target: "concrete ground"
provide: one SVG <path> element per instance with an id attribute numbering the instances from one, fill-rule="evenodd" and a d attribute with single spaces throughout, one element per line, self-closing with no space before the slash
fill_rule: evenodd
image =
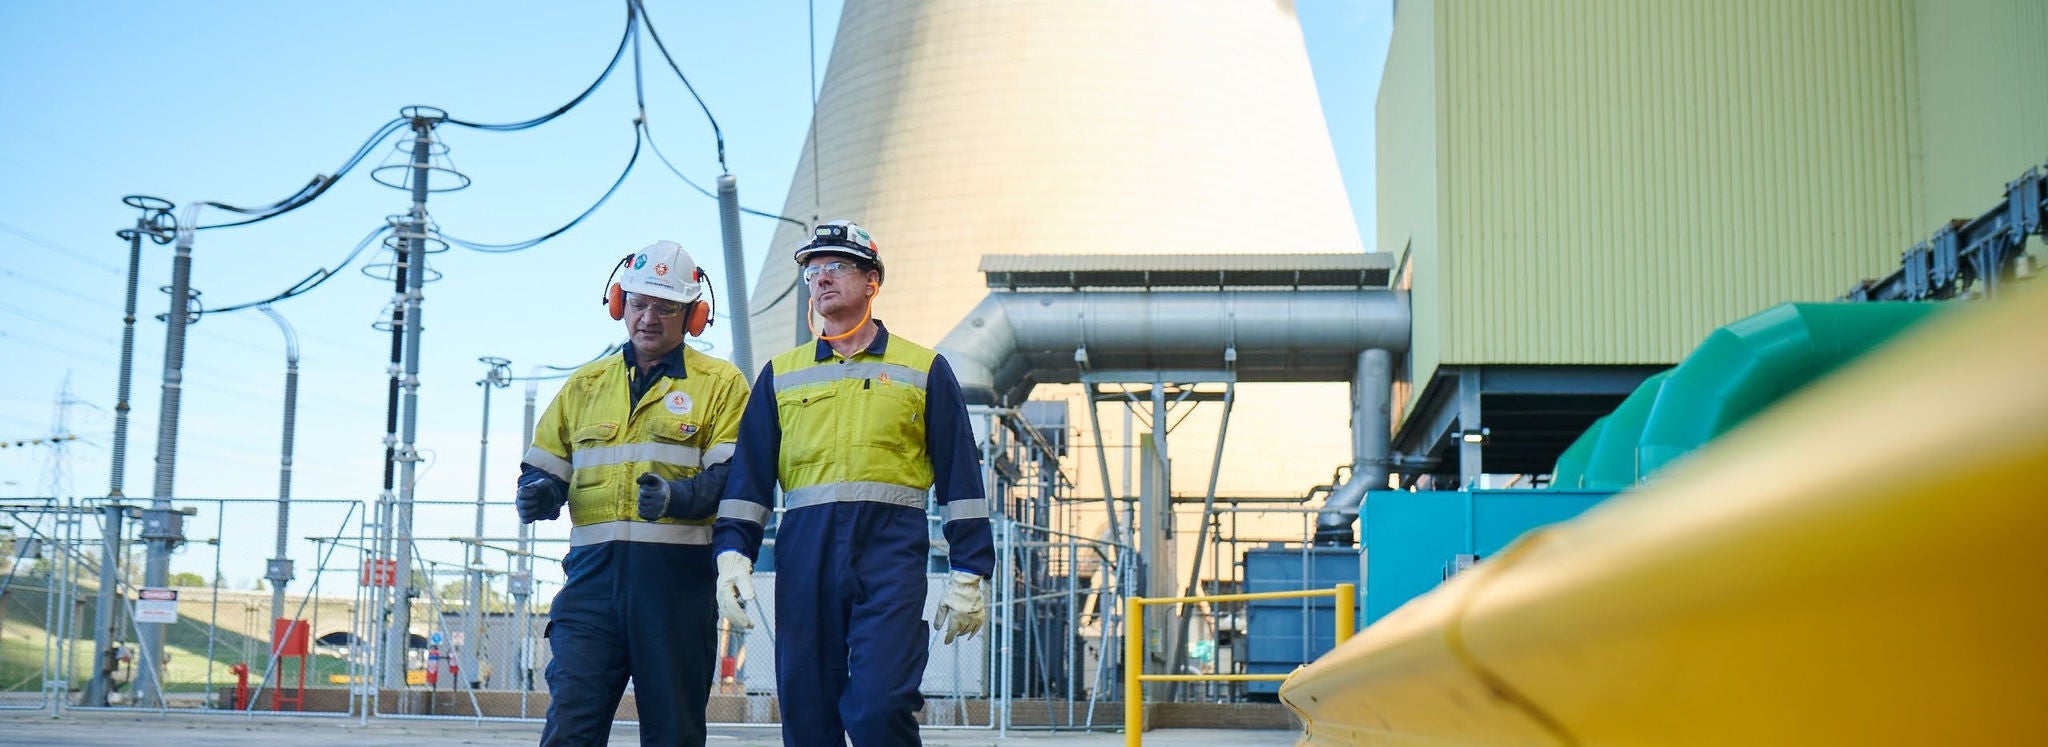
<path id="1" fill-rule="evenodd" d="M 86 747 L 155 747 L 159 745 L 203 744 L 212 747 L 247 747 L 287 744 L 297 747 L 363 747 L 367 745 L 402 744 L 411 747 L 448 747 L 478 744 L 537 744 L 540 722 L 476 722 L 465 720 L 429 720 L 383 717 L 367 722 L 336 717 L 275 717 L 171 712 L 167 714 L 116 712 L 68 711 L 53 719 L 48 712 L 0 712 L 0 746 L 65 744 Z M 953 747 L 988 745 L 1028 745 L 1033 747 L 1108 746 L 1124 744 L 1121 733 L 1084 734 L 1012 731 L 1006 739 L 989 730 L 928 729 L 922 734 L 926 744 Z M 1292 731 L 1170 729 L 1147 732 L 1144 737 L 1147 744 L 1246 747 L 1277 747 L 1294 744 L 1299 734 Z M 739 747 L 780 745 L 779 731 L 772 727 L 712 726 L 709 745 Z M 613 730 L 611 745 L 639 745 L 637 727 L 621 726 Z"/>

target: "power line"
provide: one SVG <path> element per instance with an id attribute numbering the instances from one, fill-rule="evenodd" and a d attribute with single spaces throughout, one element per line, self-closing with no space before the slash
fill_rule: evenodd
<path id="1" fill-rule="evenodd" d="M 204 230 L 245 225 L 273 218 L 309 204 L 327 191 L 335 183 L 361 162 L 376 146 L 395 132 L 408 124 L 408 120 L 401 117 L 386 122 L 368 139 L 331 175 L 316 175 L 303 187 L 293 195 L 265 206 L 255 207 L 240 207 L 209 200 L 201 204 L 234 213 L 255 216 L 245 220 L 209 225 L 196 226 L 194 230 Z"/>
<path id="2" fill-rule="evenodd" d="M 103 357 L 31 338 L 25 337 L 0 329 L 0 339 L 12 340 L 28 346 L 41 348 L 50 351 L 69 356 L 76 360 L 102 363 L 112 363 L 112 358 Z"/>
<path id="3" fill-rule="evenodd" d="M 625 166 L 610 187 L 588 208 L 564 225 L 536 238 L 507 244 L 487 244 L 470 241 L 443 233 L 437 235 L 452 244 L 476 251 L 487 253 L 508 253 L 521 251 L 533 247 L 567 231 L 577 225 L 592 214 L 610 199 L 632 171 L 639 157 L 642 143 L 641 130 L 643 123 L 637 120 L 634 130 L 635 138 L 633 150 Z"/>
<path id="4" fill-rule="evenodd" d="M 201 317 L 210 313 L 226 313 L 274 303 L 301 295 L 316 288 L 348 265 L 378 237 L 393 227 L 387 222 L 371 231 L 331 270 L 319 268 L 290 287 L 266 299 L 236 304 L 213 309 L 200 309 L 194 314 Z"/>
<path id="5" fill-rule="evenodd" d="M 114 361 L 110 354 L 96 354 L 33 338 L 0 330 L 0 339 L 12 340 L 21 344 L 67 356 L 76 361 L 111 365 Z M 256 382 L 217 369 L 188 362 L 184 368 L 238 384 L 245 387 L 257 386 Z M 112 341 L 105 341 L 111 346 Z"/>
<path id="6" fill-rule="evenodd" d="M 11 440 L 0 440 L 0 449 L 12 447 L 17 448 L 23 448 L 34 446 L 50 445 L 54 446 L 61 442 L 80 440 L 75 434 L 66 433 L 61 435 L 27 438 Z"/>
<path id="7" fill-rule="evenodd" d="M 806 99 L 811 103 L 809 140 L 811 148 L 811 162 L 813 173 L 814 220 L 821 209 L 822 194 L 821 179 L 821 163 L 818 156 L 817 106 L 819 95 L 817 77 L 815 0 L 807 0 L 809 41 L 809 67 L 810 81 Z"/>
<path id="8" fill-rule="evenodd" d="M 683 173 L 671 162 L 667 159 L 652 137 L 651 131 L 643 120 L 641 125 L 649 147 L 668 170 L 679 179 L 699 193 L 710 199 L 717 200 L 716 195 L 706 189 Z M 808 224 L 791 218 L 742 206 L 739 208 L 743 213 L 790 223 L 807 232 L 811 229 Z"/>
<path id="9" fill-rule="evenodd" d="M 1 267 L 0 274 L 19 280 L 24 283 L 49 291 L 98 308 L 112 311 L 118 314 L 122 312 L 122 307 L 110 301 L 92 297 Z M 216 341 L 223 341 L 254 349 L 253 344 L 208 329 L 191 327 L 188 333 Z M 44 317 L 32 316 L 30 312 L 17 310 L 13 313 L 62 327 L 71 332 L 89 335 L 95 334 Z M 332 344 L 336 341 L 316 335 L 308 335 L 314 339 L 325 339 Z M 217 309 L 200 313 L 212 313 L 222 311 Z M 112 344 L 110 340 L 102 338 L 102 342 Z"/>
<path id="10" fill-rule="evenodd" d="M 50 241 L 11 224 L 0 220 L 0 231 L 4 231 L 50 251 L 55 254 L 112 274 L 125 277 L 126 270 L 92 258 L 85 253 Z"/>
<path id="11" fill-rule="evenodd" d="M 0 338 L 63 355 L 82 362 L 111 365 L 115 360 L 108 354 L 96 354 L 57 344 L 0 330 Z M 221 369 L 187 360 L 183 369 L 248 389 L 270 387 L 269 383 L 258 382 L 227 370 Z M 0 308 L 27 317 L 76 333 L 89 334 L 78 328 L 16 309 Z M 210 337 L 235 344 L 260 353 L 271 354 L 278 351 L 264 349 L 254 344 L 224 336 L 215 335 Z M 359 406 L 368 407 L 369 403 L 358 400 L 347 400 Z M 110 346 L 115 344 L 111 339 L 101 339 L 97 341 Z M 188 387 L 194 382 L 187 380 Z"/>
<path id="12" fill-rule="evenodd" d="M 616 67 L 634 36 L 638 23 L 636 12 L 637 1 L 628 0 L 626 24 L 617 49 L 607 66 L 589 86 L 569 101 L 551 112 L 521 122 L 498 124 L 487 124 L 452 118 L 444 120 L 449 124 L 476 129 L 495 131 L 516 131 L 535 127 L 561 116 L 582 102 L 603 84 Z"/>
<path id="13" fill-rule="evenodd" d="M 7 313 L 51 326 L 77 335 L 93 337 L 95 341 L 113 344 L 114 340 L 110 338 L 98 338 L 96 333 L 68 323 L 47 317 L 11 304 L 0 302 L 0 313 Z"/>
<path id="14" fill-rule="evenodd" d="M 713 131 L 716 144 L 718 162 L 722 173 L 730 173 L 726 160 L 725 149 L 722 132 L 708 107 L 670 54 L 655 28 L 650 16 L 648 16 L 641 0 L 629 0 L 630 4 L 638 8 L 649 36 L 653 39 L 664 59 L 682 82 L 705 115 Z"/>
<path id="15" fill-rule="evenodd" d="M 10 118 L 0 116 L 0 122 L 37 138 L 83 161 L 99 167 L 114 175 L 126 178 L 130 177 L 120 168 L 73 147 L 66 141 L 41 132 Z"/>
<path id="16" fill-rule="evenodd" d="M 15 278 L 25 283 L 83 302 L 120 312 L 121 307 L 103 299 L 95 298 L 46 282 L 30 276 L 20 274 L 10 269 L 0 267 L 0 275 Z"/>

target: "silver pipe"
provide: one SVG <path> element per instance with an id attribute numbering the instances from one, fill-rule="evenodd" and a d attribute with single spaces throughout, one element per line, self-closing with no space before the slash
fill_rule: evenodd
<path id="1" fill-rule="evenodd" d="M 736 178 L 729 174 L 723 174 L 716 178 L 727 290 L 728 315 L 734 325 L 731 331 L 733 350 L 732 360 L 750 386 L 755 372 L 752 351 L 751 322 L 745 277 L 745 263 L 739 219 L 739 206 L 736 190 Z"/>
<path id="2" fill-rule="evenodd" d="M 1316 521 L 1315 544 L 1350 544 L 1354 539 L 1351 524 L 1357 517 L 1367 491 L 1386 488 L 1391 462 L 1391 353 L 1384 349 L 1371 349 L 1359 353 L 1351 389 L 1352 405 L 1353 458 L 1351 478 L 1333 490 Z"/>
<path id="3" fill-rule="evenodd" d="M 937 345 L 954 369 L 971 404 L 1021 402 L 1037 383 L 1076 383 L 1081 371 L 1074 352 L 1085 346 L 1089 370 L 1212 370 L 1229 347 L 1236 346 L 1238 381 L 1346 381 L 1353 372 L 1358 351 L 1379 348 L 1397 352 L 1408 347 L 1410 319 L 1406 292 L 1379 290 L 1306 290 L 1298 291 L 1177 291 L 991 292 Z"/>

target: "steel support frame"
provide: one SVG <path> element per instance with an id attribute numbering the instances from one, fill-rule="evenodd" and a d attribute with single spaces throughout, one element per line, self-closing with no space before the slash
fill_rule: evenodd
<path id="1" fill-rule="evenodd" d="M 1215 509 L 1216 488 L 1238 379 L 1233 366 L 1236 357 L 1234 346 L 1223 353 L 1225 368 L 1214 370 L 1084 370 L 1079 377 L 1088 391 L 1089 415 L 1097 437 L 1095 445 L 1107 488 L 1106 453 L 1095 405 L 1105 401 L 1119 401 L 1134 412 L 1140 403 L 1136 392 L 1125 390 L 1110 393 L 1103 388 L 1109 385 L 1150 384 L 1148 391 L 1157 485 L 1148 495 L 1157 495 L 1156 505 L 1143 505 L 1140 512 L 1148 526 L 1143 533 L 1151 541 L 1140 544 L 1140 559 L 1151 595 L 1172 587 L 1177 579 L 1173 573 L 1171 549 L 1160 558 L 1155 543 L 1170 547 L 1172 509 L 1170 469 L 1171 457 L 1168 416 L 1175 405 L 1221 400 L 1224 407 L 1213 452 L 1196 539 L 1196 553 L 1184 596 L 1198 596 L 1203 549 Z M 1165 627 L 1164 644 L 1165 663 L 1176 672 L 1185 662 L 1185 647 L 1181 645 L 1191 621 L 1192 610 L 1180 607 Z M 1223 393 L 1197 392 L 1196 384 L 1223 384 Z M 1105 504 L 1110 503 L 1110 492 L 1105 490 Z M 1133 630 L 1126 634 L 1143 635 L 1143 631 Z M 1085 354 L 1077 351 L 1077 359 L 1085 360 Z"/>

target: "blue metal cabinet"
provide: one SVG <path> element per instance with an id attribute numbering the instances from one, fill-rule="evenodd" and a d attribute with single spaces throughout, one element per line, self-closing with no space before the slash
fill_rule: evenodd
<path id="1" fill-rule="evenodd" d="M 1247 603 L 1246 616 L 1245 671 L 1249 673 L 1287 673 L 1333 649 L 1335 638 L 1335 599 L 1327 597 L 1316 598 L 1255 600 Z M 1340 583 L 1357 584 L 1359 575 L 1358 552 L 1348 547 L 1296 547 L 1259 548 L 1243 553 L 1244 591 L 1250 593 L 1332 588 Z M 1277 695 L 1280 682 L 1248 682 L 1245 692 L 1255 695 Z"/>

